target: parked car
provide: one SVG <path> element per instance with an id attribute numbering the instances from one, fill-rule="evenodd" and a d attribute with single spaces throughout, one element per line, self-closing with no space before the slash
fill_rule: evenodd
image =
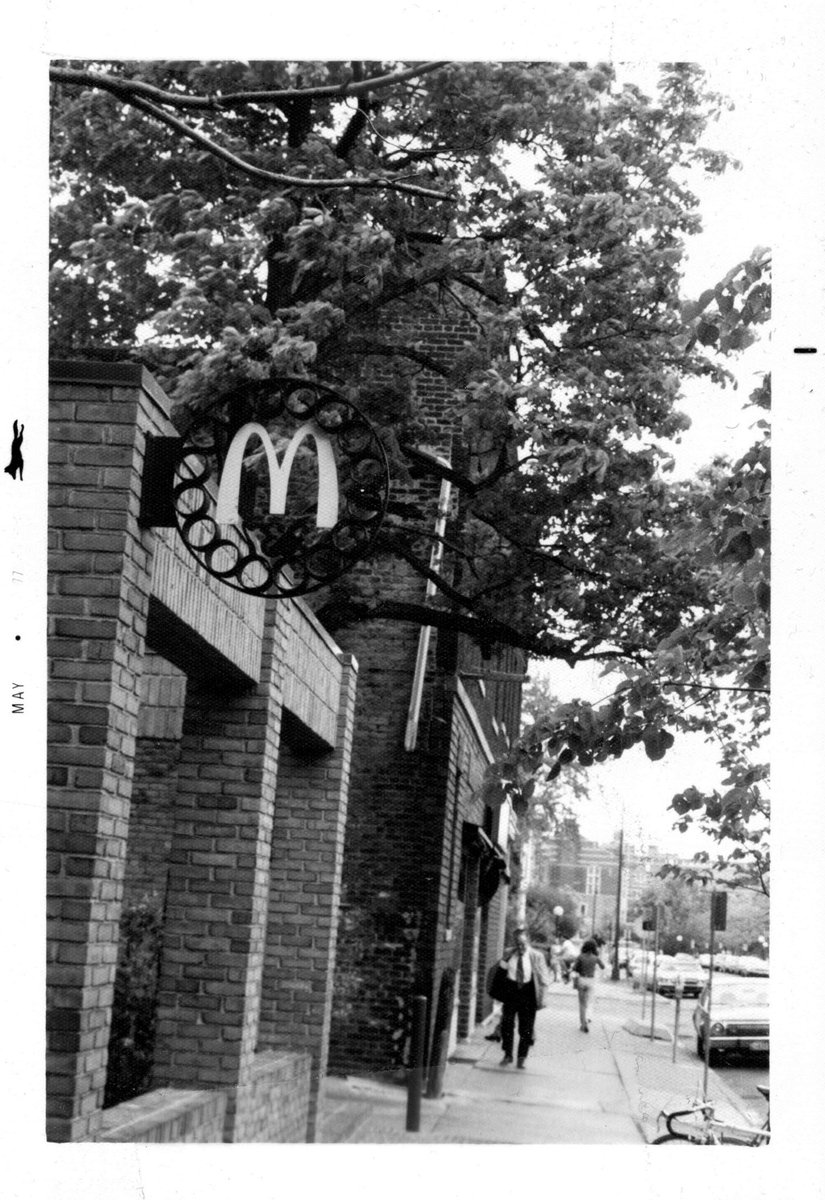
<path id="1" fill-rule="evenodd" d="M 704 989 L 693 1013 L 693 1021 L 696 1032 L 696 1049 L 699 1056 L 704 1059 L 706 1038 L 709 1038 L 710 1062 L 717 1061 L 720 1056 L 730 1052 L 769 1054 L 769 986 L 767 980 L 719 980 L 715 981 L 710 998 L 710 1013 L 708 1013 L 708 987 Z"/>
<path id="2" fill-rule="evenodd" d="M 688 955 L 678 955 L 671 958 L 662 958 L 657 971 L 657 991 L 664 995 L 674 995 L 681 981 L 682 995 L 689 997 L 699 997 L 705 987 L 707 979 L 706 973 L 696 960 Z"/>
<path id="3" fill-rule="evenodd" d="M 737 969 L 739 958 L 740 957 L 729 952 L 722 951 L 714 956 L 714 969 L 726 973 L 737 973 Z"/>
<path id="4" fill-rule="evenodd" d="M 653 957 L 650 952 L 639 949 L 632 949 L 628 952 L 627 961 L 627 969 L 629 974 L 635 977 L 641 976 L 644 970 L 646 961 Z"/>
<path id="5" fill-rule="evenodd" d="M 738 957 L 736 965 L 736 973 L 741 975 L 752 976 L 760 976 L 764 977 L 769 975 L 769 967 L 766 961 L 756 956 L 750 955 L 744 955 Z"/>
<path id="6" fill-rule="evenodd" d="M 661 985 L 663 974 L 666 978 L 674 961 L 672 956 L 660 953 L 657 958 L 651 951 L 649 958 L 645 981 L 645 986 L 647 990 L 653 990 L 654 986 L 654 966 L 655 968 L 655 982 L 657 991 L 661 991 Z"/>

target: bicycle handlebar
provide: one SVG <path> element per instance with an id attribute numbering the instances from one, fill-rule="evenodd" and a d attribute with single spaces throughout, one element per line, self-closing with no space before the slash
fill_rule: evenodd
<path id="1" fill-rule="evenodd" d="M 669 1134 L 676 1136 L 684 1136 L 677 1133 L 673 1128 L 671 1122 L 678 1118 L 692 1116 L 698 1113 L 706 1115 L 712 1115 L 714 1111 L 714 1107 L 712 1103 L 704 1103 L 702 1104 L 693 1106 L 687 1109 L 675 1111 L 669 1113 L 663 1110 L 661 1115 L 665 1117 L 666 1126 Z"/>

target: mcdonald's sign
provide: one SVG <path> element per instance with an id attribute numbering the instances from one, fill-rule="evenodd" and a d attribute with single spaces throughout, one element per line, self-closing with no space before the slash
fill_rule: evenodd
<path id="1" fill-rule="evenodd" d="M 339 496 L 337 468 L 330 438 L 312 423 L 305 423 L 292 435 L 281 463 L 268 431 L 258 422 L 247 422 L 234 436 L 224 463 L 219 486 L 215 518 L 219 525 L 237 524 L 240 520 L 238 505 L 243 460 L 250 438 L 256 435 L 264 447 L 269 473 L 270 502 L 268 510 L 270 515 L 284 515 L 286 511 L 287 492 L 292 465 L 301 443 L 310 435 L 315 441 L 318 466 L 318 495 L 316 524 L 320 528 L 333 528 L 337 523 L 339 511 Z"/>
<path id="2" fill-rule="evenodd" d="M 381 442 L 365 417 L 345 398 L 323 385 L 308 380 L 279 378 L 243 385 L 191 420 L 182 437 L 148 439 L 140 520 L 146 526 L 176 526 L 186 548 L 207 572 L 232 588 L 256 595 L 283 596 L 304 594 L 328 584 L 349 569 L 372 545 L 386 510 L 389 486 L 388 467 Z"/>

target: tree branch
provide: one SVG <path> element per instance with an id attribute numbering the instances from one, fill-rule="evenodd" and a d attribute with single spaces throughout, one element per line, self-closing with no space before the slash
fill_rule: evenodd
<path id="1" fill-rule="evenodd" d="M 294 176 L 269 171 L 249 163 L 222 147 L 183 121 L 135 95 L 122 98 L 133 107 L 172 129 L 189 140 L 205 148 L 209 153 L 253 178 L 286 187 L 308 188 L 315 190 L 345 189 L 366 190 L 388 190 L 450 202 L 455 199 L 450 194 L 412 184 L 399 182 L 385 177 L 358 177 L 329 179 Z"/>
<path id="2" fill-rule="evenodd" d="M 672 681 L 662 681 L 661 687 L 686 688 L 694 688 L 705 691 L 722 692 L 761 693 L 770 694 L 771 688 L 737 687 L 724 687 L 704 684 L 694 681 L 683 682 L 670 680 Z"/>
<path id="3" fill-rule="evenodd" d="M 367 124 L 370 104 L 368 96 L 363 93 L 358 98 L 356 110 L 347 124 L 335 148 L 336 156 L 345 160 L 349 155 Z M 359 61 L 353 61 L 352 66 L 353 78 L 357 83 L 363 79 L 363 64 Z"/>
<path id="4" fill-rule="evenodd" d="M 424 75 L 450 65 L 449 60 L 429 62 L 387 75 L 374 77 L 339 85 L 326 85 L 314 87 L 226 93 L 209 96 L 195 96 L 165 91 L 141 80 L 121 78 L 96 72 L 57 67 L 50 68 L 50 79 L 54 82 L 74 86 L 89 86 L 105 89 L 124 98 L 141 96 L 158 103 L 184 108 L 214 111 L 249 104 L 279 103 L 303 99 L 343 99 L 392 86 L 397 83 Z"/>
<path id="5" fill-rule="evenodd" d="M 513 646 L 539 657 L 552 657 L 570 661 L 574 660 L 575 654 L 567 644 L 549 634 L 533 637 L 522 633 L 500 622 L 485 618 L 468 616 L 446 609 L 420 604 L 389 600 L 368 601 L 344 598 L 329 601 L 318 610 L 318 617 L 326 627 L 332 631 L 340 626 L 371 620 L 405 621 L 424 626 L 464 633 L 484 644 Z"/>
<path id="6" fill-rule="evenodd" d="M 372 354 L 383 357 L 405 357 L 417 363 L 424 368 L 444 378 L 449 378 L 450 372 L 447 367 L 431 356 L 412 347 L 374 342 L 365 337 L 352 336 L 348 339 L 345 349 L 362 354 Z"/>

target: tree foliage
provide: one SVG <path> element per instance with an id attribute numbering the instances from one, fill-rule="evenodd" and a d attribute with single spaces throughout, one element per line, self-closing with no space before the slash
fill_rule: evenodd
<path id="1" fill-rule="evenodd" d="M 672 486 L 682 497 L 678 521 L 660 532 L 663 555 L 679 566 L 692 569 L 705 600 L 685 614 L 678 627 L 659 640 L 643 660 L 626 660 L 610 673 L 616 687 L 603 704 L 594 705 L 580 701 L 552 706 L 528 731 L 508 759 L 495 768 L 496 783 L 515 803 L 530 772 L 550 764 L 546 778 L 556 780 L 563 771 L 618 757 L 639 743 L 652 761 L 663 758 L 679 733 L 701 733 L 717 744 L 724 773 L 723 789 L 708 794 L 691 785 L 673 797 L 670 805 L 683 832 L 695 821 L 720 845 L 719 853 L 699 852 L 691 867 L 672 865 L 664 873 L 705 882 L 722 874 L 725 882 L 768 892 L 770 872 L 768 766 L 762 759 L 769 720 L 770 510 L 769 375 L 748 399 L 757 414 L 754 445 L 733 463 L 718 458 L 694 480 Z M 710 310 L 707 295 L 686 313 L 697 328 L 715 326 L 717 342 L 733 348 L 750 343 L 736 334 L 769 319 L 769 253 L 757 247 L 752 258 L 727 274 L 714 291 Z"/>
<path id="2" fill-rule="evenodd" d="M 658 905 L 660 916 L 659 944 L 663 952 L 670 954 L 689 949 L 692 941 L 698 950 L 709 947 L 710 929 L 710 890 L 688 879 L 671 877 L 666 879 L 654 879 L 629 915 L 632 919 L 647 915 Z M 735 889 L 729 893 L 725 931 L 715 934 L 717 944 L 740 953 L 743 945 L 758 946 L 758 939 L 768 934 L 768 903 L 765 897 L 743 889 Z M 677 935 L 681 937 L 681 943 L 676 941 Z"/>
<path id="3" fill-rule="evenodd" d="M 697 199 L 686 182 L 692 171 L 722 172 L 730 161 L 705 140 L 720 105 L 693 64 L 664 64 L 654 96 L 618 79 L 609 63 L 499 63 L 94 61 L 53 65 L 51 286 L 53 351 L 65 356 L 132 350 L 159 376 L 184 419 L 244 380 L 303 374 L 342 390 L 380 428 L 396 482 L 447 474 L 460 496 L 462 518 L 447 534 L 442 572 L 428 572 L 434 534 L 429 516 L 401 497 L 394 501 L 373 553 L 410 564 L 436 585 L 433 599 L 402 606 L 353 574 L 324 598 L 321 615 L 330 629 L 368 618 L 408 620 L 469 633 L 486 649 L 495 643 L 517 645 L 535 656 L 622 664 L 621 680 L 607 704 L 556 706 L 487 781 L 488 799 L 523 804 L 537 768 L 549 766 L 549 783 L 574 762 L 584 768 L 641 742 L 650 758 L 661 758 L 680 729 L 715 729 L 727 742 L 729 792 L 707 797 L 688 789 L 672 802 L 682 823 L 698 818 L 742 843 L 750 817 L 763 815 L 762 777 L 747 757 L 762 735 L 767 674 L 767 452 L 764 438 L 737 464 L 716 463 L 689 485 L 667 480 L 667 446 L 689 423 L 677 406 L 685 379 L 730 382 L 724 356 L 745 348 L 769 311 L 768 256 L 760 249 L 693 302 L 680 295 L 684 240 L 701 228 Z M 463 423 L 448 469 L 425 453 L 429 436 L 417 388 L 420 378 L 439 379 Z M 452 313 L 469 328 L 463 351 L 447 358 L 397 333 L 433 313 Z"/>
<path id="4" fill-rule="evenodd" d="M 557 929 L 560 938 L 573 938 L 579 931 L 581 922 L 580 911 L 580 897 L 568 887 L 532 887 L 527 890 L 526 903 L 526 927 L 530 941 L 537 944 L 550 944 L 555 941 Z M 557 921 L 553 909 L 560 906 L 564 911 Z"/>
<path id="5" fill-rule="evenodd" d="M 330 627 L 369 617 L 415 620 L 566 660 L 645 654 L 705 600 L 689 561 L 662 552 L 661 531 L 680 519 L 690 498 L 664 484 L 657 439 L 675 437 L 687 422 L 676 407 L 682 379 L 727 377 L 711 345 L 706 300 L 695 338 L 679 292 L 684 238 L 699 229 L 698 201 L 684 182 L 689 167 L 720 172 L 727 160 L 703 141 L 719 103 L 691 64 L 666 64 L 654 97 L 618 80 L 609 64 L 310 62 L 157 62 L 62 62 L 52 68 L 54 213 L 52 231 L 53 348 L 59 354 L 84 355 L 90 348 L 134 346 L 183 409 L 195 410 L 240 381 L 280 373 L 311 375 L 348 393 L 381 429 L 397 481 L 443 469 L 419 453 L 428 436 L 415 389 L 422 372 L 443 379 L 463 417 L 462 443 L 454 447 L 451 474 L 465 513 L 431 602 L 402 608 L 351 580 L 329 598 L 323 616 Z M 391 333 L 391 316 L 411 319 L 449 310 L 470 322 L 465 351 L 447 360 Z M 394 505 L 375 553 L 401 558 L 426 574 L 434 531 L 412 504 Z"/>

